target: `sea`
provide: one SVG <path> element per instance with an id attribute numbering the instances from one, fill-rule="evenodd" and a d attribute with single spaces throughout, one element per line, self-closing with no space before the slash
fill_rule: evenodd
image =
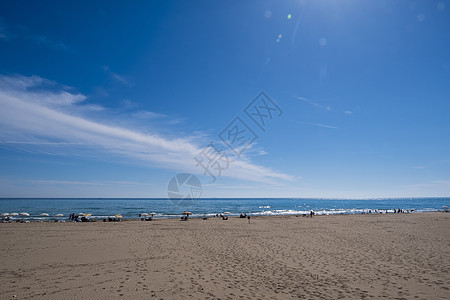
<path id="1" fill-rule="evenodd" d="M 306 198 L 215 198 L 194 200 L 190 199 L 138 198 L 20 198 L 0 198 L 0 216 L 10 215 L 11 220 L 20 219 L 39 221 L 67 220 L 70 214 L 92 214 L 91 218 L 103 219 L 120 214 L 125 219 L 135 219 L 144 213 L 155 213 L 154 218 L 178 218 L 182 213 L 187 211 L 192 213 L 191 217 L 197 217 L 212 216 L 225 213 L 231 216 L 245 214 L 256 216 L 275 215 L 296 215 L 309 214 L 311 210 L 317 215 L 348 214 L 377 213 L 393 213 L 399 209 L 411 213 L 441 211 L 450 205 L 450 197 L 444 198 L 394 198 L 372 199 L 328 199 Z"/>

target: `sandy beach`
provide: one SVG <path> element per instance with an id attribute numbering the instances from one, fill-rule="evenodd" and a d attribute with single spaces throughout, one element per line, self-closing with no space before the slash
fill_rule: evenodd
<path id="1" fill-rule="evenodd" d="M 289 298 L 314 299 L 450 299 L 450 213 L 417 213 L 412 214 L 355 215 L 317 216 L 313 218 L 295 217 L 252 217 L 250 225 L 247 219 L 231 218 L 225 221 L 218 218 L 194 219 L 184 223 L 177 219 L 154 220 L 150 222 L 128 221 L 113 223 L 18 223 L 0 224 L 1 299 L 179 299 L 183 297 L 197 299 L 285 299 Z"/>

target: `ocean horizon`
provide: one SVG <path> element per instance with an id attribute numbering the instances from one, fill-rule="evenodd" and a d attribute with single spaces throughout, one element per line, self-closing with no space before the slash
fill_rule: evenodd
<path id="1" fill-rule="evenodd" d="M 450 205 L 450 197 L 419 197 L 415 198 L 363 198 L 359 199 L 333 198 L 202 198 L 194 200 L 187 199 L 149 198 L 0 198 L 0 215 L 9 215 L 11 219 L 44 220 L 66 220 L 71 213 L 78 214 L 83 213 L 92 214 L 92 218 L 102 219 L 119 214 L 125 219 L 134 219 L 139 218 L 139 214 L 146 213 L 155 213 L 155 218 L 174 218 L 180 216 L 185 211 L 191 212 L 193 217 L 213 216 L 225 212 L 232 216 L 244 213 L 255 216 L 284 215 L 302 215 L 314 211 L 316 215 L 351 214 L 373 213 L 377 212 L 392 213 L 396 210 L 401 209 L 406 212 L 423 212 L 442 211 L 442 207 Z"/>

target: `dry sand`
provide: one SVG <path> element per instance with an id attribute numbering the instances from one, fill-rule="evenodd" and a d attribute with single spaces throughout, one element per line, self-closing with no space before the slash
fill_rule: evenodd
<path id="1" fill-rule="evenodd" d="M 312 299 L 450 299 L 450 213 L 418 213 L 411 214 L 317 216 L 313 218 L 293 217 L 253 217 L 250 225 L 246 219 L 231 218 L 227 221 L 215 218 L 207 220 L 192 219 L 187 222 L 176 220 L 158 220 L 150 222 L 130 221 L 115 223 L 58 223 L 0 224 L 0 264 L 0 299 L 150 299 L 179 299 L 183 297 L 199 299 L 285 299 L 289 298 Z"/>

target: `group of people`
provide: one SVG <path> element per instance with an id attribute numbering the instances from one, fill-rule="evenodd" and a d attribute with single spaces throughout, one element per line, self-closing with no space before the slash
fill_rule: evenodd
<path id="1" fill-rule="evenodd" d="M 76 215 L 73 213 L 72 212 L 69 216 L 69 220 L 76 222 L 87 222 L 92 221 L 87 218 L 88 217 Z"/>
<path id="2" fill-rule="evenodd" d="M 20 223 L 29 223 L 29 221 L 28 220 L 24 220 L 24 218 L 19 219 L 11 220 L 10 216 L 6 216 L 2 218 L 1 222 L 4 223 L 9 223 L 13 222 Z"/>
<path id="3" fill-rule="evenodd" d="M 107 217 L 109 218 L 105 218 L 104 217 L 103 222 L 120 222 L 121 220 L 120 218 L 112 217 Z"/>
<path id="4" fill-rule="evenodd" d="M 73 213 L 72 212 L 69 216 L 69 220 L 73 221 L 74 222 L 97 222 L 97 218 L 89 218 L 83 215 L 77 215 Z M 121 220 L 121 218 L 117 217 L 106 217 L 108 218 L 103 218 L 102 222 L 120 222 Z"/>
<path id="5" fill-rule="evenodd" d="M 315 213 L 312 209 L 309 214 L 309 217 L 313 218 L 312 217 L 316 214 Z M 302 214 L 302 217 L 308 217 L 308 215 L 308 214 Z M 299 217 L 299 215 L 296 215 L 296 217 Z"/>
<path id="6" fill-rule="evenodd" d="M 223 219 L 221 220 L 228 220 L 228 216 L 224 216 L 221 212 L 220 214 L 217 214 L 213 217 L 219 217 Z"/>
<path id="7" fill-rule="evenodd" d="M 153 219 L 153 217 L 151 215 L 149 216 L 145 214 L 139 214 L 139 219 L 140 217 L 141 221 L 152 221 Z"/>
<path id="8" fill-rule="evenodd" d="M 221 213 L 219 214 L 214 215 L 214 217 L 221 218 L 223 219 L 221 220 L 228 220 L 228 216 Z M 239 217 L 240 218 L 246 218 L 250 219 L 250 215 L 249 217 L 246 213 L 244 214 L 241 213 Z M 181 217 L 182 220 L 187 220 L 187 216 L 185 217 Z M 208 219 L 207 217 L 203 217 L 203 220 L 207 220 Z"/>
<path id="9" fill-rule="evenodd" d="M 387 209 L 383 210 L 373 209 L 375 210 L 370 210 L 361 212 L 361 214 L 371 214 L 375 213 L 376 214 L 389 213 L 389 211 Z M 407 213 L 414 212 L 414 210 L 413 209 L 409 210 L 405 210 L 398 208 L 393 210 L 393 213 Z"/>

